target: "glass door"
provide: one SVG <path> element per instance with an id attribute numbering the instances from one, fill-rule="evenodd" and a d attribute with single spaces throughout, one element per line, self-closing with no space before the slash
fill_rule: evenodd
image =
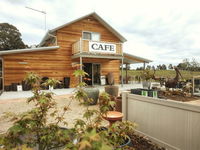
<path id="1" fill-rule="evenodd" d="M 100 85 L 100 74 L 101 76 L 100 68 L 100 64 L 93 64 L 93 85 Z"/>
<path id="2" fill-rule="evenodd" d="M 3 60 L 4 59 L 0 58 L 0 92 L 4 91 L 3 90 Z"/>
<path id="3" fill-rule="evenodd" d="M 88 85 L 92 85 L 92 63 L 84 63 L 83 65 L 83 69 L 88 75 L 87 76 L 83 78 L 83 81 Z"/>

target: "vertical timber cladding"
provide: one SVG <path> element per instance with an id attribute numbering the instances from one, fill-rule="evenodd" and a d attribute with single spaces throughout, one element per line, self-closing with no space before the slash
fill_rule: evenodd
<path id="1" fill-rule="evenodd" d="M 76 42 L 77 41 L 79 41 L 82 36 L 82 32 L 85 31 L 96 32 L 100 33 L 100 41 L 107 42 L 111 42 L 120 43 L 121 41 L 112 33 L 106 28 L 97 20 L 92 16 L 90 16 L 83 19 L 68 26 L 62 28 L 57 31 L 58 44 L 60 47 L 59 51 L 66 51 L 70 52 L 71 55 L 66 56 L 70 63 L 71 60 L 72 62 L 67 66 L 72 68 L 68 70 L 72 75 L 73 69 L 71 66 L 71 63 L 74 62 L 79 62 L 79 60 L 78 59 L 72 60 L 70 59 L 72 55 L 72 44 Z M 99 61 L 95 61 L 97 63 L 101 63 L 101 69 L 102 75 L 106 75 L 109 72 L 114 72 L 115 82 L 115 83 L 119 83 L 120 69 L 119 71 L 120 61 L 118 60 L 112 60 L 112 61 L 108 59 L 103 60 L 101 59 L 96 59 Z M 70 85 L 72 87 L 77 84 L 77 80 L 74 80 L 74 78 L 71 74 L 70 78 L 72 79 Z M 84 61 L 85 59 L 82 61 L 85 62 L 94 62 L 94 60 L 94 59 L 88 58 L 87 61 Z"/>

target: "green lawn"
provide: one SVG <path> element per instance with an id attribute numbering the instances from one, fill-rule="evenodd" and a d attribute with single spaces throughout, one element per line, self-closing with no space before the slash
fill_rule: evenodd
<path id="1" fill-rule="evenodd" d="M 175 71 L 173 70 L 156 70 L 155 76 L 160 77 L 171 78 L 175 77 Z M 193 76 L 200 75 L 200 72 L 183 71 L 182 71 L 179 72 L 182 74 L 182 75 L 184 79 L 192 79 Z M 128 76 L 132 76 L 132 77 L 136 76 L 140 76 L 140 75 L 142 71 L 140 70 L 128 70 Z M 153 75 L 153 70 L 151 72 Z M 125 76 L 125 72 L 124 70 L 124 74 Z"/>

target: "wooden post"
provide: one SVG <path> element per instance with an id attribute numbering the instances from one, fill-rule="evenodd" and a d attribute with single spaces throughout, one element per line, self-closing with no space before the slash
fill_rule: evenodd
<path id="1" fill-rule="evenodd" d="M 82 57 L 80 55 L 80 70 L 82 70 L 82 65 L 83 65 L 82 61 Z M 80 78 L 80 82 L 82 82 L 82 75 Z"/>
<path id="2" fill-rule="evenodd" d="M 82 67 L 83 65 L 81 53 L 82 53 L 82 39 L 80 37 L 80 46 L 79 44 L 80 50 L 80 70 L 82 70 Z M 80 78 L 80 82 L 82 82 L 82 75 Z"/>
<path id="3" fill-rule="evenodd" d="M 143 70 L 145 70 L 146 66 L 146 65 L 145 61 L 143 65 Z"/>
<path id="4" fill-rule="evenodd" d="M 121 87 L 123 87 L 123 57 L 122 59 L 121 62 L 122 60 L 121 65 Z"/>

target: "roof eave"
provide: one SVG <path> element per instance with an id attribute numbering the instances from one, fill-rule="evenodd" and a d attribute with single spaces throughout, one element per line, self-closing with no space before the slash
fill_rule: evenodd
<path id="1" fill-rule="evenodd" d="M 34 52 L 41 51 L 54 50 L 59 48 L 59 46 L 53 46 L 49 47 L 41 47 L 37 48 L 25 49 L 18 49 L 12 50 L 0 51 L 0 55 L 4 55 L 15 54 L 19 53 Z"/>
<path id="2" fill-rule="evenodd" d="M 137 59 L 141 60 L 141 62 L 149 63 L 154 61 L 148 59 L 137 56 L 127 53 L 124 52 L 123 54 L 128 56 L 133 57 Z M 139 63 L 139 62 L 138 61 L 138 63 Z"/>

